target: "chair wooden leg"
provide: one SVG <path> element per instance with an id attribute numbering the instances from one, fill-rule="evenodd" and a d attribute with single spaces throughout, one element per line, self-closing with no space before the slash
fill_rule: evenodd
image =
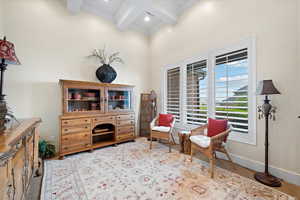
<path id="1" fill-rule="evenodd" d="M 193 161 L 193 157 L 194 151 L 193 147 L 191 145 L 191 154 L 190 152 L 191 159 L 190 157 L 191 163 Z"/>
<path id="2" fill-rule="evenodd" d="M 152 136 L 150 136 L 150 151 L 152 148 Z"/>
<path id="3" fill-rule="evenodd" d="M 223 152 L 224 152 L 228 159 L 232 164 L 234 170 L 236 170 L 236 168 L 229 154 L 225 148 L 223 148 Z"/>
<path id="4" fill-rule="evenodd" d="M 175 139 L 172 133 L 170 133 L 172 140 L 173 144 L 176 145 Z"/>
<path id="5" fill-rule="evenodd" d="M 168 143 L 169 141 L 169 153 L 171 153 L 171 142 L 170 137 Z"/>
<path id="6" fill-rule="evenodd" d="M 215 159 L 213 158 L 208 159 L 210 160 L 210 177 L 213 178 L 214 176 L 214 171 L 215 163 Z"/>
<path id="7" fill-rule="evenodd" d="M 230 162 L 233 163 L 233 162 L 229 154 L 225 148 L 223 150 L 227 157 Z"/>

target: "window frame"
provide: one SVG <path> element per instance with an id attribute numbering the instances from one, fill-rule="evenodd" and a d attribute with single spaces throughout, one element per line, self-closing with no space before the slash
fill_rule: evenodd
<path id="1" fill-rule="evenodd" d="M 193 63 L 204 60 L 208 61 L 207 62 L 208 80 L 208 95 L 208 117 L 215 118 L 215 76 L 216 56 L 242 49 L 247 48 L 248 52 L 248 120 L 248 133 L 244 134 L 239 132 L 232 131 L 228 139 L 234 141 L 254 145 L 256 145 L 256 93 L 255 95 L 256 87 L 256 39 L 253 37 L 247 38 L 233 45 L 230 45 L 224 48 L 213 50 L 203 54 L 186 59 L 176 64 L 168 65 L 163 68 L 162 77 L 162 111 L 166 113 L 167 103 L 167 70 L 175 68 L 180 67 L 180 84 L 179 82 L 180 90 L 180 122 L 176 123 L 175 127 L 182 129 L 192 129 L 198 126 L 196 125 L 187 124 L 187 118 L 186 105 L 187 99 L 186 92 L 187 82 L 186 84 L 187 76 L 187 65 Z"/>

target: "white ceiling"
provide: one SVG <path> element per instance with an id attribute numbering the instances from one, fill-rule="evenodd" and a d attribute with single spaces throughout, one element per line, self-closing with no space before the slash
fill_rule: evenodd
<path id="1" fill-rule="evenodd" d="M 70 12 L 76 14 L 82 11 L 88 12 L 106 19 L 112 22 L 121 30 L 134 30 L 145 34 L 150 35 L 154 33 L 158 30 L 165 25 L 172 25 L 176 23 L 181 14 L 199 0 L 67 0 L 67 6 Z M 146 15 L 150 16 L 150 21 L 146 22 L 144 19 Z"/>

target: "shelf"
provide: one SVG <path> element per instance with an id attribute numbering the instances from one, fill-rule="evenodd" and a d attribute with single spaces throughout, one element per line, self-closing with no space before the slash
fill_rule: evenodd
<path id="1" fill-rule="evenodd" d="M 109 102 L 113 102 L 124 101 L 129 101 L 129 99 L 119 99 L 117 100 L 109 100 Z"/>
<path id="2" fill-rule="evenodd" d="M 102 110 L 87 110 L 85 111 L 70 111 L 67 113 L 84 113 L 95 112 L 99 112 Z"/>
<path id="3" fill-rule="evenodd" d="M 105 131 L 107 132 L 93 133 L 92 136 L 98 136 L 103 135 L 112 134 L 115 132 L 113 131 Z"/>
<path id="4" fill-rule="evenodd" d="M 94 132 L 97 133 L 106 132 L 111 130 L 107 128 L 103 129 L 95 129 Z"/>
<path id="5" fill-rule="evenodd" d="M 116 141 L 112 140 L 108 140 L 110 141 L 105 141 L 101 142 L 93 143 L 92 147 L 95 148 L 97 148 L 111 145 L 116 144 Z"/>
<path id="6" fill-rule="evenodd" d="M 96 102 L 100 100 L 98 99 L 67 99 L 67 101 L 81 102 L 90 102 L 88 101 L 92 102 Z"/>

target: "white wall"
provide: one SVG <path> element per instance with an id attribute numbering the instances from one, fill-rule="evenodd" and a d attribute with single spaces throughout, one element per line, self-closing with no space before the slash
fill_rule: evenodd
<path id="1" fill-rule="evenodd" d="M 3 0 L 0 0 L 0 37 L 3 37 L 4 33 L 3 24 L 4 19 L 2 18 L 4 18 L 3 15 Z"/>
<path id="2" fill-rule="evenodd" d="M 268 79 L 273 79 L 277 88 L 282 92 L 282 95 L 272 96 L 272 104 L 278 107 L 277 120 L 274 122 L 270 122 L 270 164 L 276 167 L 295 172 L 300 173 L 299 147 L 300 135 L 300 123 L 296 116 L 300 114 L 299 105 L 299 90 L 294 86 L 299 85 L 297 70 L 297 28 L 297 13 L 296 0 L 228 0 L 224 1 L 216 0 L 202 0 L 194 7 L 187 12 L 174 27 L 165 28 L 159 32 L 152 38 L 151 45 L 152 87 L 159 92 L 161 88 L 161 68 L 169 64 L 176 63 L 182 60 L 205 52 L 215 48 L 221 48 L 233 44 L 246 37 L 253 36 L 257 37 L 257 80 Z M 257 145 L 255 146 L 231 141 L 229 144 L 229 152 L 255 161 L 264 162 L 264 120 L 257 120 Z M 262 97 L 259 97 L 257 103 L 262 104 Z"/>
<path id="3" fill-rule="evenodd" d="M 298 74 L 300 78 L 300 0 L 297 0 L 298 5 L 297 9 L 298 8 L 297 12 L 298 16 L 298 19 L 297 17 L 298 21 Z M 299 89 L 298 92 L 300 89 L 300 84 L 298 84 Z M 300 142 L 299 140 L 299 144 L 300 146 Z M 300 116 L 300 113 L 299 114 Z"/>
<path id="4" fill-rule="evenodd" d="M 63 79 L 96 81 L 95 72 L 98 66 L 95 61 L 87 58 L 94 48 L 102 48 L 105 44 L 108 50 L 121 51 L 121 57 L 125 60 L 125 65 L 114 65 L 119 75 L 114 83 L 120 83 L 136 85 L 135 92 L 136 110 L 138 110 L 140 93 L 148 91 L 149 87 L 148 80 L 149 74 L 147 65 L 148 61 L 149 43 L 148 39 L 141 35 L 129 32 L 120 32 L 111 24 L 103 20 L 98 17 L 82 13 L 78 15 L 71 15 L 66 9 L 64 1 L 58 0 L 5 0 L 3 5 L 5 18 L 4 23 L 5 32 L 9 40 L 14 42 L 16 48 L 16 52 L 22 64 L 19 66 L 9 66 L 5 76 L 5 91 L 9 105 L 18 118 L 35 117 L 41 117 L 43 121 L 41 128 L 41 133 L 43 137 L 52 140 L 56 140 L 58 133 L 58 117 L 61 113 L 61 92 L 58 83 L 59 79 Z"/>

